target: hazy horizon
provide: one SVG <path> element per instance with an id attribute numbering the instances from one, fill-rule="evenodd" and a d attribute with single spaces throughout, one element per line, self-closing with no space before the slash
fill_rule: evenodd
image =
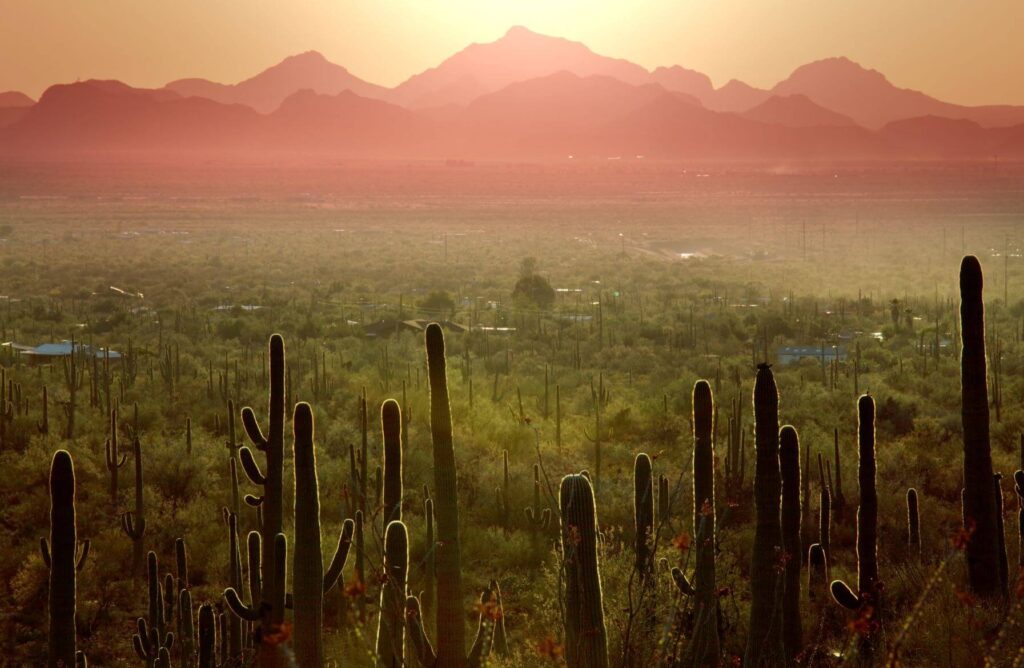
<path id="1" fill-rule="evenodd" d="M 5 20 L 0 27 L 0 90 L 19 90 L 36 99 L 49 85 L 93 78 L 116 79 L 138 87 L 159 87 L 178 78 L 199 77 L 222 83 L 239 82 L 289 56 L 314 49 L 366 81 L 392 88 L 473 43 L 491 42 L 518 24 L 540 33 L 582 42 L 599 54 L 630 60 L 648 69 L 675 64 L 707 74 L 718 88 L 734 78 L 756 87 L 769 88 L 804 63 L 840 55 L 884 73 L 895 85 L 923 91 L 945 101 L 968 105 L 1024 103 L 1024 57 L 1009 25 L 1024 23 L 1024 4 L 1000 1 L 980 10 L 963 0 L 936 5 L 915 0 L 894 7 L 878 0 L 847 7 L 800 2 L 781 11 L 767 3 L 718 2 L 711 6 L 690 5 L 667 7 L 657 0 L 647 0 L 625 7 L 612 3 L 467 2 L 421 8 L 392 1 L 363 6 L 352 3 L 307 3 L 284 10 L 259 1 L 243 16 L 228 6 L 190 1 L 164 6 L 136 6 L 124 0 L 80 7 L 50 3 L 16 3 L 3 0 Z"/>

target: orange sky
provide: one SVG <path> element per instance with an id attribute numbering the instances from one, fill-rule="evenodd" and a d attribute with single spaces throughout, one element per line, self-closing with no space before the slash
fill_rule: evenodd
<path id="1" fill-rule="evenodd" d="M 366 80 L 390 86 L 428 67 L 471 42 L 495 40 L 512 25 L 524 25 L 536 31 L 580 40 L 599 53 L 626 58 L 647 67 L 677 63 L 709 74 L 717 86 L 734 77 L 765 88 L 786 76 L 795 66 L 823 57 L 841 54 L 885 73 L 897 85 L 920 89 L 942 99 L 965 104 L 1024 103 L 1024 42 L 1017 31 L 1024 26 L 1024 0 L 535 0 L 71 0 L 0 0 L 0 90 L 21 90 L 36 98 L 48 84 L 84 78 L 115 78 L 137 86 L 158 86 L 176 78 L 196 75 L 223 82 L 239 81 L 290 55 L 314 48 Z"/>

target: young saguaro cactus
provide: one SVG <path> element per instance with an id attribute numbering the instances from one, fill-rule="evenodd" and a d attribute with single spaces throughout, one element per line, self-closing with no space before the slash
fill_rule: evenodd
<path id="1" fill-rule="evenodd" d="M 383 525 L 385 532 L 390 522 L 402 519 L 403 480 L 403 427 L 402 412 L 398 402 L 393 399 L 388 399 L 381 406 L 381 420 L 383 439 Z"/>
<path id="2" fill-rule="evenodd" d="M 88 557 L 89 541 L 84 541 L 80 555 L 78 549 L 75 498 L 75 477 L 72 456 L 65 450 L 60 450 L 55 453 L 51 462 L 49 483 L 51 504 L 50 515 L 50 539 L 39 539 L 43 561 L 49 569 L 49 592 L 48 605 L 49 619 L 47 664 L 49 668 L 63 668 L 76 665 L 76 657 L 81 657 L 76 648 L 76 584 L 77 574 L 84 566 Z"/>
<path id="3" fill-rule="evenodd" d="M 294 648 L 296 661 L 299 666 L 318 666 L 323 664 L 323 597 L 336 583 L 344 567 L 351 544 L 354 527 L 352 520 L 346 520 L 332 561 L 325 576 L 322 558 L 319 497 L 314 438 L 314 422 L 311 406 L 301 401 L 295 408 L 293 420 L 294 430 L 294 450 L 295 502 L 294 511 L 295 541 L 293 575 L 294 599 Z"/>
<path id="4" fill-rule="evenodd" d="M 779 455 L 782 485 L 781 520 L 783 551 L 782 631 L 786 665 L 794 665 L 803 647 L 800 613 L 800 583 L 801 557 L 803 553 L 801 531 L 800 480 L 801 476 L 798 435 L 796 429 L 787 425 L 781 429 Z"/>
<path id="5" fill-rule="evenodd" d="M 440 325 L 433 323 L 426 328 L 425 339 L 430 389 L 431 430 L 434 466 L 434 506 L 437 540 L 435 560 L 437 595 L 435 619 L 437 643 L 437 663 L 446 668 L 464 668 L 466 664 L 461 553 L 456 463 L 452 435 L 452 424 L 447 383 L 444 336 Z"/>
<path id="6" fill-rule="evenodd" d="M 817 600 L 819 594 L 826 592 L 829 586 L 828 577 L 828 559 L 825 551 L 820 544 L 815 543 L 810 546 L 808 553 L 808 596 L 809 600 L 813 601 Z"/>
<path id="7" fill-rule="evenodd" d="M 1014 475 L 1015 490 L 1018 500 L 1018 539 L 1019 543 L 1018 550 L 1018 562 L 1019 566 L 1024 567 L 1024 470 L 1017 470 Z M 1024 446 L 1022 446 L 1022 458 L 1024 458 Z"/>
<path id="8" fill-rule="evenodd" d="M 166 630 L 167 624 L 163 594 L 161 588 L 158 567 L 158 560 L 156 554 L 150 550 L 147 556 L 147 572 L 148 612 L 147 617 L 140 617 L 137 621 L 137 632 L 132 638 L 133 646 L 138 657 L 149 666 L 157 665 L 161 650 L 170 649 L 174 643 L 174 633 Z"/>
<path id="9" fill-rule="evenodd" d="M 283 504 L 283 450 L 285 411 L 285 348 L 283 338 L 277 333 L 269 339 L 270 377 L 269 400 L 269 426 L 266 435 L 261 431 L 254 412 L 250 407 L 243 408 L 241 415 L 244 428 L 254 447 L 266 455 L 265 473 L 257 464 L 252 451 L 247 447 L 239 448 L 239 457 L 246 475 L 254 485 L 262 487 L 263 493 L 259 496 L 246 495 L 245 502 L 260 508 L 262 519 L 260 529 L 262 537 L 261 573 L 264 591 L 264 600 L 270 607 L 263 612 L 263 622 L 268 627 L 279 626 L 283 618 L 284 590 L 278 591 L 277 587 L 284 587 L 284 582 L 276 577 L 280 566 L 275 562 L 277 549 L 276 536 L 282 532 Z M 280 664 L 276 651 L 264 648 L 261 654 L 263 668 L 271 668 Z"/>
<path id="10" fill-rule="evenodd" d="M 651 459 L 646 453 L 641 453 L 636 456 L 634 466 L 634 504 L 635 542 L 634 546 L 635 562 L 634 566 L 642 583 L 647 582 L 653 574 L 654 564 L 654 552 L 653 548 L 654 530 L 653 468 Z"/>
<path id="11" fill-rule="evenodd" d="M 783 660 L 782 613 L 776 593 L 779 588 L 778 552 L 782 547 L 782 536 L 780 510 L 782 488 L 779 458 L 779 445 L 778 390 L 769 364 L 763 363 L 758 366 L 753 395 L 756 453 L 754 479 L 755 511 L 756 523 L 751 568 L 751 605 L 749 630 L 744 665 L 754 667 L 780 665 Z"/>
<path id="12" fill-rule="evenodd" d="M 842 580 L 834 580 L 831 585 L 831 593 L 836 602 L 850 610 L 860 610 L 868 606 L 866 617 L 870 620 L 878 618 L 879 606 L 877 550 L 877 508 L 875 446 L 875 402 L 870 395 L 865 394 L 858 400 L 858 412 L 859 420 L 858 435 L 859 455 L 858 480 L 860 492 L 860 502 L 857 515 L 857 534 L 856 538 L 858 574 L 857 593 Z M 875 633 L 873 628 L 869 628 L 867 633 L 863 634 L 860 649 L 862 659 L 871 660 Z"/>
<path id="13" fill-rule="evenodd" d="M 125 465 L 128 456 L 119 453 L 117 427 L 117 408 L 112 408 L 110 412 L 109 421 L 109 435 L 105 445 L 105 465 L 110 474 L 110 490 L 111 502 L 116 509 L 118 501 L 119 482 L 118 477 L 118 470 Z"/>
<path id="14" fill-rule="evenodd" d="M 694 666 L 717 665 L 720 655 L 720 641 L 718 633 L 718 607 L 716 587 L 715 545 L 716 541 L 716 505 L 714 478 L 715 458 L 715 447 L 713 433 L 714 400 L 710 385 L 703 379 L 695 384 L 693 391 L 693 432 L 694 436 L 693 479 L 694 492 L 693 521 L 694 534 L 698 536 L 697 557 L 694 586 L 695 594 L 695 628 L 691 643 L 695 650 L 692 655 Z"/>
<path id="15" fill-rule="evenodd" d="M 533 464 L 533 505 L 524 510 L 527 519 L 528 525 L 533 532 L 535 536 L 546 531 L 550 523 L 551 516 L 551 512 L 550 508 L 541 508 L 541 494 L 540 471 L 539 464 Z"/>
<path id="16" fill-rule="evenodd" d="M 597 548 L 597 519 L 593 489 L 589 479 L 581 473 L 565 476 L 560 484 L 561 535 L 565 588 L 565 617 L 566 661 L 568 668 L 607 668 L 609 664 L 606 629 L 603 611 L 603 602 Z"/>
<path id="17" fill-rule="evenodd" d="M 908 488 L 906 495 L 906 499 L 908 523 L 908 546 L 911 556 L 920 557 L 921 553 L 920 519 L 918 494 L 915 488 Z"/>
<path id="18" fill-rule="evenodd" d="M 961 362 L 962 414 L 964 455 L 964 468 L 963 517 L 965 529 L 972 533 L 965 549 L 970 589 L 976 594 L 984 596 L 997 596 L 1003 591 L 999 566 L 996 506 L 992 485 L 993 473 L 990 445 L 990 423 L 985 344 L 985 317 L 983 297 L 983 276 L 979 259 L 970 255 L 963 258 L 960 271 Z"/>
<path id="19" fill-rule="evenodd" d="M 146 531 L 142 447 L 137 435 L 133 441 L 133 451 L 135 471 L 135 512 L 127 511 L 121 515 L 121 523 L 124 533 L 133 541 L 133 571 L 138 575 L 142 575 L 145 569 L 145 551 L 144 540 Z"/>
<path id="20" fill-rule="evenodd" d="M 401 520 L 394 520 L 388 524 L 385 532 L 384 571 L 384 582 L 381 588 L 376 644 L 377 664 L 383 668 L 394 668 L 406 665 L 404 656 L 405 638 L 405 606 L 409 556 L 407 528 Z"/>

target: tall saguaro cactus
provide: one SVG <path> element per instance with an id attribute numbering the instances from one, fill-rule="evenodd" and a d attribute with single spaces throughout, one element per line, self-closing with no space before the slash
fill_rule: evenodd
<path id="1" fill-rule="evenodd" d="M 906 495 L 906 499 L 908 522 L 908 549 L 912 556 L 920 557 L 921 549 L 920 523 L 918 494 L 915 488 L 908 488 Z"/>
<path id="2" fill-rule="evenodd" d="M 581 474 L 567 475 L 561 482 L 559 495 L 561 514 L 561 534 L 565 589 L 565 657 L 568 668 L 608 668 L 608 658 L 607 635 L 603 612 L 602 594 L 597 549 L 597 519 L 593 489 L 589 479 Z"/>
<path id="3" fill-rule="evenodd" d="M 342 572 L 351 545 L 354 523 L 350 519 L 345 521 L 334 556 L 325 575 L 322 558 L 319 497 L 314 440 L 314 423 L 312 410 L 308 403 L 302 402 L 295 406 L 293 422 L 294 428 L 294 446 L 295 504 L 294 509 L 295 541 L 293 575 L 294 599 L 294 650 L 298 666 L 318 666 L 323 664 L 323 644 L 322 633 L 324 593 L 333 588 Z"/>
<path id="4" fill-rule="evenodd" d="M 385 578 L 380 595 L 380 606 L 376 642 L 377 665 L 383 668 L 398 668 L 405 665 L 404 649 L 405 641 L 405 626 L 404 619 L 409 556 L 407 528 L 402 521 L 396 520 L 389 523 L 385 532 L 384 571 Z"/>
<path id="5" fill-rule="evenodd" d="M 877 550 L 877 506 L 875 450 L 875 402 L 870 395 L 862 395 L 858 402 L 858 437 L 859 453 L 858 480 L 860 492 L 860 503 L 857 515 L 857 534 L 856 539 L 858 574 L 857 592 L 839 579 L 831 583 L 831 592 L 837 603 L 851 610 L 860 610 L 866 606 L 870 607 L 865 616 L 868 620 L 877 619 L 879 606 Z M 862 661 L 869 661 L 872 654 L 875 635 L 873 628 L 869 628 L 867 633 L 863 634 L 860 649 Z"/>
<path id="6" fill-rule="evenodd" d="M 49 668 L 66 668 L 76 665 L 76 585 L 77 572 L 83 568 L 87 559 L 89 543 L 85 541 L 80 555 L 78 551 L 75 497 L 75 476 L 72 456 L 65 450 L 60 450 L 55 453 L 51 463 L 49 484 L 51 504 L 50 515 L 50 538 L 40 540 L 43 560 L 49 569 L 49 596 L 48 603 L 49 619 L 47 664 Z"/>
<path id="7" fill-rule="evenodd" d="M 111 502 L 116 509 L 118 501 L 119 484 L 118 475 L 119 469 L 125 465 L 128 456 L 119 453 L 117 427 L 117 408 L 112 408 L 110 412 L 109 423 L 109 436 L 105 445 L 105 465 L 110 474 L 110 489 Z"/>
<path id="8" fill-rule="evenodd" d="M 1002 590 L 999 567 L 996 504 L 993 492 L 993 470 L 990 446 L 988 393 L 985 342 L 985 316 L 983 298 L 983 277 L 980 262 L 975 256 L 967 256 L 962 259 L 960 274 L 961 303 L 960 307 L 962 348 L 961 353 L 962 420 L 963 427 L 964 461 L 963 521 L 971 536 L 965 548 L 970 588 L 974 593 L 985 596 L 997 596 Z"/>
<path id="9" fill-rule="evenodd" d="M 691 644 L 694 648 L 692 655 L 692 666 L 717 665 L 720 653 L 720 641 L 718 633 L 718 608 L 716 586 L 715 546 L 716 538 L 716 521 L 714 473 L 715 459 L 713 432 L 714 401 L 710 385 L 703 379 L 695 384 L 693 391 L 693 432 L 694 436 L 693 477 L 694 494 L 693 519 L 694 534 L 698 537 L 697 558 L 694 587 L 695 591 L 695 626 Z"/>
<path id="10" fill-rule="evenodd" d="M 798 434 L 794 427 L 786 425 L 780 432 L 780 447 L 779 454 L 782 484 L 781 519 L 783 551 L 782 631 L 786 665 L 794 665 L 803 646 L 800 613 L 800 575 L 802 554 L 800 484 L 801 477 Z"/>
<path id="11" fill-rule="evenodd" d="M 241 414 L 243 425 L 253 446 L 266 455 L 266 471 L 262 471 L 256 462 L 252 451 L 247 447 L 240 448 L 239 455 L 244 471 L 252 483 L 263 488 L 263 494 L 258 497 L 247 496 L 245 501 L 260 508 L 262 519 L 260 528 L 262 540 L 261 570 L 264 600 L 270 606 L 264 612 L 262 622 L 269 626 L 279 626 L 285 611 L 276 607 L 284 600 L 283 582 L 274 576 L 281 569 L 276 562 L 277 536 L 282 530 L 283 480 L 283 439 L 285 415 L 285 348 L 283 338 L 277 333 L 269 339 L 270 377 L 269 402 L 269 426 L 266 435 L 261 431 L 254 412 L 250 407 L 244 408 Z M 261 655 L 263 668 L 269 668 L 279 665 L 276 652 L 265 648 Z"/>
<path id="12" fill-rule="evenodd" d="M 385 532 L 390 522 L 402 519 L 403 475 L 403 425 L 401 408 L 395 399 L 388 399 L 382 404 L 381 419 L 383 438 L 383 525 Z"/>
<path id="13" fill-rule="evenodd" d="M 137 436 L 133 439 L 133 446 L 135 473 L 135 510 L 126 512 L 121 515 L 121 523 L 123 531 L 133 541 L 133 572 L 137 575 L 142 575 L 145 569 L 145 556 L 144 541 L 146 529 L 142 451 L 140 442 Z"/>
<path id="14" fill-rule="evenodd" d="M 430 390 L 431 430 L 434 466 L 434 506 L 437 540 L 435 563 L 437 594 L 436 607 L 437 663 L 446 668 L 462 668 L 466 667 L 462 579 L 457 478 L 446 370 L 444 334 L 439 324 L 432 323 L 426 329 L 425 338 Z"/>
<path id="15" fill-rule="evenodd" d="M 777 567 L 778 552 L 782 547 L 780 511 L 782 485 L 779 458 L 779 445 L 778 390 L 769 364 L 763 362 L 758 368 L 753 395 L 756 452 L 754 482 L 756 524 L 751 567 L 751 606 L 749 630 L 744 665 L 752 667 L 780 665 L 783 655 L 782 626 L 782 612 L 777 593 L 782 587 Z"/>

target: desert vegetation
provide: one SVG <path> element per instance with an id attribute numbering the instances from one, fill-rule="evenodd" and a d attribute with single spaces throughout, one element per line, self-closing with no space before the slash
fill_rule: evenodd
<path id="1" fill-rule="evenodd" d="M 131 174 L 62 168 L 13 170 L 0 184 L 0 495 L 5 539 L 0 554 L 0 651 L 5 665 L 288 666 L 786 666 L 791 665 L 1014 666 L 1024 655 L 1024 379 L 1024 266 L 1015 240 L 1017 175 L 974 166 L 870 170 L 847 164 L 789 170 L 691 165 L 471 166 L 410 165 L 297 168 L 134 168 Z M 71 354 L 47 356 L 28 348 L 64 341 Z"/>

